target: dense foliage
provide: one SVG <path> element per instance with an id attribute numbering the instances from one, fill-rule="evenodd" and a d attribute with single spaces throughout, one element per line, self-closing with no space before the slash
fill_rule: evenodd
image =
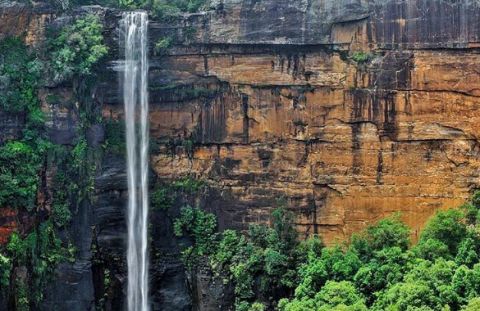
<path id="1" fill-rule="evenodd" d="M 50 62 L 52 67 L 54 81 L 62 81 L 81 75 L 85 76 L 91 74 L 93 66 L 103 57 L 107 54 L 108 50 L 106 45 L 103 44 L 103 37 L 102 33 L 103 27 L 96 15 L 88 15 L 84 17 L 77 19 L 73 24 L 63 28 L 58 35 L 50 42 L 51 58 Z"/>
<path id="2" fill-rule="evenodd" d="M 23 132 L 11 138 L 7 135 L 2 138 L 8 139 L 0 144 L 0 208 L 14 208 L 23 217 L 27 217 L 30 221 L 20 224 L 20 230 L 12 234 L 7 245 L 0 247 L 0 293 L 9 304 L 8 308 L 19 310 L 37 309 L 43 297 L 43 291 L 52 275 L 57 264 L 73 258 L 74 249 L 68 241 L 68 237 L 58 238 L 57 231 L 69 224 L 72 214 L 93 188 L 93 168 L 91 157 L 92 153 L 86 141 L 85 137 L 90 120 L 96 120 L 91 111 L 92 105 L 85 104 L 84 98 L 76 98 L 76 105 L 72 107 L 79 117 L 80 124 L 74 146 L 56 145 L 50 141 L 44 126 L 45 122 L 38 95 L 41 68 L 50 68 L 51 79 L 60 82 L 72 80 L 74 87 L 73 94 L 79 96 L 87 90 L 84 80 L 92 76 L 94 66 L 106 53 L 106 48 L 103 44 L 102 29 L 97 17 L 89 15 L 75 21 L 73 25 L 67 26 L 49 40 L 47 59 L 40 60 L 25 46 L 20 38 L 7 38 L 0 41 L 0 110 L 7 113 L 26 117 Z M 44 187 L 51 182 L 56 191 L 50 191 Z M 45 178 L 48 173 L 48 184 L 41 181 Z M 39 200 L 40 191 L 45 197 Z M 47 99 L 53 97 L 47 94 Z"/>
<path id="3" fill-rule="evenodd" d="M 35 56 L 26 49 L 22 41 L 18 38 L 5 38 L 0 43 L 0 94 L 0 109 L 7 112 L 22 112 L 26 110 L 32 110 L 37 104 L 36 90 L 41 68 L 41 64 Z"/>
<path id="4" fill-rule="evenodd" d="M 42 164 L 42 160 L 38 151 L 33 149 L 29 144 L 21 141 L 12 141 L 0 147 L 0 178 L 0 182 L 2 186 L 0 189 L 0 206 L 8 206 L 17 208 L 24 207 L 30 210 L 35 206 L 36 195 L 39 182 L 38 172 Z"/>
<path id="5" fill-rule="evenodd" d="M 206 5 L 207 1 L 205 0 L 153 0 L 151 10 L 155 17 L 162 18 L 166 18 L 178 15 L 183 12 L 187 12 L 192 13 L 196 12 Z"/>
<path id="6" fill-rule="evenodd" d="M 183 13 L 196 13 L 203 9 L 207 9 L 210 2 L 210 0 L 49 0 L 52 5 L 58 9 L 63 11 L 71 9 L 78 6 L 87 5 L 99 5 L 107 7 L 114 7 L 131 10 L 136 9 L 143 9 L 151 12 L 153 17 L 157 18 L 168 19 L 178 16 Z"/>
<path id="7" fill-rule="evenodd" d="M 175 233 L 179 236 L 189 237 L 192 244 L 186 245 L 183 257 L 188 267 L 193 268 L 202 257 L 208 257 L 210 265 L 215 272 L 234 284 L 236 310 L 262 310 L 264 303 L 273 304 L 280 298 L 293 292 L 297 279 L 296 265 L 305 260 L 304 252 L 305 248 L 319 249 L 320 240 L 310 240 L 308 246 L 298 243 L 291 213 L 282 208 L 275 210 L 272 216 L 273 227 L 262 225 L 252 226 L 247 234 L 243 235 L 233 230 L 226 230 L 221 234 L 215 233 L 216 221 L 214 215 L 195 208 L 185 207 L 175 223 Z M 259 291 L 265 301 L 261 303 L 256 301 Z"/>
<path id="8" fill-rule="evenodd" d="M 18 266 L 25 266 L 29 274 L 29 281 L 19 278 L 14 281 L 16 291 L 17 305 L 17 309 L 22 310 L 29 310 L 30 306 L 38 304 L 43 299 L 43 291 L 57 264 L 68 259 L 73 260 L 73 254 L 74 250 L 72 247 L 66 248 L 62 246 L 61 240 L 56 237 L 55 231 L 52 223 L 48 221 L 38 225 L 40 226 L 23 239 L 18 234 L 14 233 L 11 237 L 6 249 L 6 254 L 11 258 L 7 261 L 15 263 Z M 5 275 L 6 270 L 3 271 Z"/>
<path id="9" fill-rule="evenodd" d="M 210 267 L 220 275 L 227 275 L 227 279 L 235 286 L 236 310 L 278 309 L 282 311 L 329 310 L 347 310 L 351 311 L 374 310 L 410 311 L 417 310 L 478 310 L 480 299 L 480 199 L 480 193 L 476 193 L 470 202 L 458 209 L 440 211 L 429 220 L 416 245 L 410 246 L 410 231 L 397 214 L 385 219 L 353 236 L 348 244 L 323 247 L 317 237 L 298 244 L 290 214 L 279 208 L 274 212 L 272 226 L 254 226 L 246 233 L 227 230 L 222 233 L 214 233 L 215 220 L 212 215 L 198 209 L 185 208 L 176 223 L 176 234 L 190 237 L 191 244 L 186 249 L 186 261 L 207 256 Z"/>

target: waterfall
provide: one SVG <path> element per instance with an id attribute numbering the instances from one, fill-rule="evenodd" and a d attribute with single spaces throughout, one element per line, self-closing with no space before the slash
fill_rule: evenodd
<path id="1" fill-rule="evenodd" d="M 148 256 L 147 249 L 148 237 L 147 233 L 148 225 L 148 144 L 149 140 L 148 125 L 148 78 L 147 39 L 148 17 L 147 12 L 128 12 L 123 14 L 121 25 L 124 36 L 123 40 L 125 57 L 123 76 L 123 95 L 125 110 L 127 153 L 127 170 L 129 195 L 128 200 L 128 247 L 127 251 L 128 273 L 128 311 L 148 311 Z"/>

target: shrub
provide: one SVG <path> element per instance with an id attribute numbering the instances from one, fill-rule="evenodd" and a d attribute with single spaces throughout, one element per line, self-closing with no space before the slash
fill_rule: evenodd
<path id="1" fill-rule="evenodd" d="M 154 0 L 152 5 L 152 9 L 153 15 L 157 18 L 171 18 L 176 16 L 184 12 L 194 13 L 199 11 L 206 3 L 206 0 Z"/>
<path id="2" fill-rule="evenodd" d="M 126 154 L 125 129 L 125 125 L 121 122 L 117 120 L 108 119 L 104 120 L 105 132 L 105 142 L 103 146 L 104 150 L 109 153 L 115 154 L 122 155 Z"/>
<path id="3" fill-rule="evenodd" d="M 372 57 L 372 55 L 368 53 L 362 52 L 355 52 L 351 57 L 352 60 L 359 64 L 368 62 Z"/>
<path id="4" fill-rule="evenodd" d="M 172 184 L 172 188 L 177 191 L 187 194 L 193 194 L 197 193 L 202 190 L 205 186 L 205 182 L 188 176 L 174 181 Z"/>
<path id="5" fill-rule="evenodd" d="M 75 76 L 90 75 L 95 64 L 106 55 L 108 51 L 107 47 L 103 42 L 103 34 L 102 36 L 103 27 L 98 17 L 94 15 L 88 15 L 84 17 L 77 19 L 74 24 L 64 27 L 56 37 L 50 41 L 51 66 L 53 71 L 53 77 L 54 81 L 59 82 L 72 78 Z"/>
<path id="6" fill-rule="evenodd" d="M 183 258 L 188 267 L 193 267 L 193 264 L 198 261 L 199 257 L 211 254 L 215 247 L 215 234 L 217 225 L 215 216 L 200 209 L 187 206 L 182 208 L 180 216 L 174 221 L 174 232 L 179 237 L 189 237 L 194 245 L 185 248 L 183 252 Z"/>
<path id="7" fill-rule="evenodd" d="M 10 276 L 10 274 L 12 267 L 11 259 L 6 256 L 5 256 L 0 253 L 0 288 L 5 288 L 9 286 Z"/>
<path id="8" fill-rule="evenodd" d="M 42 66 L 39 60 L 31 53 L 20 39 L 10 37 L 0 41 L 0 95 L 0 109 L 4 111 L 16 113 L 21 112 L 27 112 L 38 105 L 37 94 L 37 88 Z"/>
<path id="9" fill-rule="evenodd" d="M 173 43 L 173 38 L 171 37 L 164 37 L 160 39 L 155 43 L 155 47 L 154 51 L 156 55 L 163 55 L 167 54 L 169 50 L 172 47 Z"/>
<path id="10" fill-rule="evenodd" d="M 157 186 L 152 192 L 150 198 L 151 196 L 151 204 L 153 208 L 158 209 L 164 210 L 168 210 L 173 204 L 174 199 L 168 188 L 164 187 Z"/>
<path id="11" fill-rule="evenodd" d="M 452 209 L 450 210 L 437 212 L 428 222 L 421 234 L 419 245 L 427 242 L 430 238 L 442 242 L 447 246 L 450 253 L 453 257 L 457 252 L 458 248 L 463 238 L 467 237 L 467 228 L 465 223 L 463 222 L 464 218 L 464 213 L 460 210 Z"/>
<path id="12" fill-rule="evenodd" d="M 47 221 L 42 223 L 31 233 L 23 239 L 16 233 L 12 234 L 9 242 L 6 247 L 6 254 L 19 265 L 27 268 L 29 283 L 24 284 L 25 288 L 17 286 L 15 296 L 22 298 L 25 306 L 32 305 L 36 306 L 43 298 L 43 291 L 53 274 L 55 268 L 57 264 L 64 261 L 73 259 L 73 248 L 62 246 L 62 242 L 56 237 L 54 228 L 51 221 Z"/>
<path id="13" fill-rule="evenodd" d="M 0 206 L 10 206 L 16 208 L 24 207 L 30 211 L 35 207 L 37 191 L 40 180 L 38 173 L 41 167 L 43 158 L 30 145 L 21 141 L 11 141 L 0 147 L 0 183 L 2 186 L 0 189 Z"/>

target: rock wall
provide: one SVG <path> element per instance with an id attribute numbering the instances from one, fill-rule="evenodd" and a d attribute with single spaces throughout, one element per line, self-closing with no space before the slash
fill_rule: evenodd
<path id="1" fill-rule="evenodd" d="M 307 234 L 320 233 L 328 244 L 344 239 L 367 224 L 395 212 L 401 212 L 403 218 L 414 230 L 415 238 L 428 217 L 437 209 L 457 206 L 462 203 L 479 183 L 478 112 L 480 107 L 478 62 L 479 4 L 473 1 L 231 1 L 220 2 L 216 11 L 187 17 L 177 28 L 159 23 L 152 24 L 152 41 L 172 33 L 181 37 L 187 27 L 198 29 L 188 46 L 177 46 L 166 56 L 153 59 L 151 74 L 152 90 L 171 85 L 177 85 L 176 93 L 152 92 L 151 133 L 162 144 L 172 138 L 196 140 L 193 156 L 178 148 L 176 156 L 171 156 L 166 146 L 152 156 L 152 163 L 156 173 L 164 179 L 192 173 L 207 180 L 216 191 L 208 206 L 218 214 L 223 227 L 242 227 L 251 222 L 265 222 L 278 197 L 285 197 L 289 208 L 296 211 L 299 230 Z M 181 97 L 177 93 L 189 95 L 188 88 L 211 90 L 208 94 L 197 98 Z M 358 56 L 366 56 L 367 61 L 357 60 Z"/>
<path id="2" fill-rule="evenodd" d="M 211 12 L 186 15 L 174 22 L 151 21 L 150 115 L 152 143 L 152 179 L 167 182 L 187 175 L 207 181 L 208 190 L 197 197 L 174 202 L 177 207 L 190 200 L 215 213 L 221 228 L 245 228 L 249 223 L 269 222 L 272 209 L 284 198 L 288 208 L 296 212 L 298 228 L 305 236 L 317 233 L 329 244 L 342 240 L 370 223 L 397 211 L 414 230 L 413 239 L 417 237 L 426 219 L 438 209 L 452 207 L 462 203 L 479 184 L 480 153 L 477 134 L 480 120 L 480 71 L 475 68 L 480 61 L 480 3 L 472 0 L 447 1 L 443 0 L 336 0 L 213 0 Z M 124 156 L 106 153 L 100 161 L 94 200 L 76 211 L 69 232 L 75 233 L 74 243 L 78 250 L 77 262 L 60 266 L 56 278 L 47 291 L 43 310 L 91 310 L 98 301 L 106 299 L 105 310 L 121 310 L 125 296 L 124 219 L 126 193 Z M 216 310 L 229 304 L 221 287 L 207 270 L 187 278 L 179 258 L 178 242 L 172 233 L 172 220 L 176 212 L 154 211 L 151 218 L 154 249 L 152 253 L 152 300 L 155 310 Z M 42 45 L 46 27 L 60 25 L 69 18 L 41 3 L 32 6 L 16 3 L 1 3 L 0 8 L 0 37 L 25 34 L 25 40 L 34 47 Z M 105 118 L 122 119 L 123 109 L 119 96 L 115 62 L 118 58 L 118 20 L 121 12 L 97 7 L 85 7 L 78 10 L 100 13 L 105 25 L 105 34 L 111 53 L 101 72 L 93 97 Z M 49 103 L 41 93 L 50 138 L 60 144 L 72 144 L 78 119 L 74 112 L 60 107 L 73 96 L 67 85 L 48 88 L 59 97 L 59 103 Z M 20 135 L 25 117 L 0 113 L 0 142 Z M 14 211 L 5 210 L 0 217 L 0 235 L 4 236 L 16 228 Z M 155 55 L 154 43 L 167 36 L 176 39 L 167 54 Z M 102 125 L 92 127 L 88 143 L 101 144 L 104 136 Z M 112 284 L 106 293 L 102 281 L 108 269 Z"/>

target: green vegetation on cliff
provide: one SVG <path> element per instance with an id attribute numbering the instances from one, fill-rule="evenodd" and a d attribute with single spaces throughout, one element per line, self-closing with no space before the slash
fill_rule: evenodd
<path id="1" fill-rule="evenodd" d="M 63 28 L 57 36 L 50 41 L 50 48 L 51 58 L 50 62 L 53 72 L 53 77 L 54 81 L 62 81 L 79 76 L 90 75 L 95 64 L 106 55 L 108 51 L 107 47 L 103 44 L 102 25 L 96 15 L 88 15 L 84 17 L 77 19 L 74 23 Z"/>
<path id="2" fill-rule="evenodd" d="M 47 285 L 58 263 L 73 259 L 74 247 L 69 244 L 68 234 L 63 234 L 61 240 L 56 233 L 68 226 L 72 216 L 72 212 L 78 209 L 80 203 L 87 199 L 93 187 L 94 165 L 92 165 L 92 151 L 86 140 L 87 130 L 98 118 L 91 102 L 91 96 L 84 95 L 89 92 L 95 64 L 106 54 L 106 47 L 103 43 L 102 28 L 97 17 L 87 15 L 76 20 L 73 24 L 62 29 L 53 39 L 49 40 L 47 58 L 42 61 L 18 38 L 7 38 L 0 41 L 0 112 L 20 116 L 19 120 L 25 120 L 22 132 L 12 137 L 4 136 L 5 141 L 0 143 L 0 208 L 14 208 L 23 221 L 14 221 L 18 226 L 18 231 L 12 234 L 7 245 L 0 247 L 0 293 L 3 297 L 2 301 L 8 301 L 8 307 L 17 310 L 36 310 L 43 297 L 43 291 Z M 71 105 L 80 120 L 77 137 L 73 142 L 74 146 L 66 145 L 57 145 L 50 141 L 45 126 L 45 119 L 38 94 L 41 87 L 40 72 L 42 68 L 49 69 L 44 72 L 53 74 L 49 79 L 46 74 L 44 81 L 72 82 L 73 94 L 77 96 L 75 105 Z"/>
<path id="3" fill-rule="evenodd" d="M 0 42 L 0 109 L 7 112 L 18 113 L 26 111 L 31 111 L 36 107 L 38 102 L 36 92 L 38 81 L 40 76 L 41 64 L 39 60 L 31 53 L 26 49 L 22 41 L 18 38 L 6 38 Z"/>
<path id="4" fill-rule="evenodd" d="M 237 310 L 252 310 L 277 308 L 282 311 L 329 310 L 372 311 L 391 310 L 399 311 L 422 310 L 476 310 L 480 300 L 480 193 L 476 193 L 470 201 L 459 209 L 440 211 L 429 220 L 416 245 L 410 245 L 410 229 L 395 215 L 380 221 L 352 237 L 348 243 L 324 248 L 319 239 L 315 238 L 299 243 L 295 233 L 291 216 L 282 208 L 274 212 L 271 227 L 261 225 L 254 226 L 246 233 L 229 230 L 217 234 L 212 228 L 215 224 L 214 216 L 198 209 L 185 208 L 175 224 L 177 236 L 189 237 L 191 244 L 186 245 L 184 258 L 188 266 L 192 267 L 192 260 L 198 261 L 201 257 L 207 258 L 210 268 L 219 275 L 227 277 L 225 281 L 234 284 Z"/>
<path id="5" fill-rule="evenodd" d="M 154 16 L 158 18 L 166 18 L 178 15 L 183 12 L 194 13 L 199 11 L 202 7 L 206 5 L 207 1 L 205 0 L 153 0 L 151 9 Z"/>

